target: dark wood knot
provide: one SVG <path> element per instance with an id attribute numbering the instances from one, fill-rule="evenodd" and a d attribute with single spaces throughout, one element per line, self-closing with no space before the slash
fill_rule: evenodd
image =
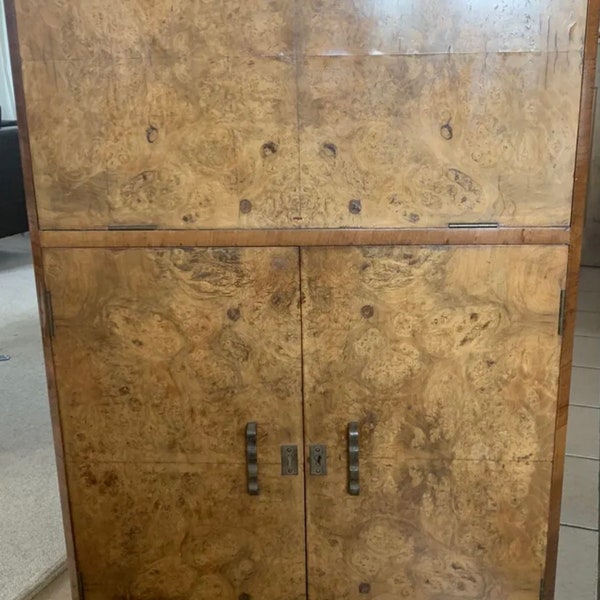
<path id="1" fill-rule="evenodd" d="M 330 142 L 326 142 L 322 144 L 322 151 L 325 156 L 327 156 L 335 158 L 337 155 L 337 149 L 336 145 Z"/>
<path id="2" fill-rule="evenodd" d="M 361 309 L 361 313 L 364 318 L 367 319 L 373 317 L 374 313 L 374 307 L 371 305 L 364 305 Z"/>
<path id="3" fill-rule="evenodd" d="M 362 205 L 361 200 L 356 199 L 352 199 L 349 203 L 348 207 L 351 214 L 360 214 L 362 209 Z"/>
<path id="4" fill-rule="evenodd" d="M 235 322 L 235 321 L 239 320 L 240 316 L 241 316 L 240 309 L 238 308 L 229 308 L 227 312 L 227 317 L 231 320 Z"/>
<path id="5" fill-rule="evenodd" d="M 451 140 L 453 137 L 453 129 L 450 123 L 449 122 L 441 126 L 440 131 L 441 136 L 446 140 Z"/>
<path id="6" fill-rule="evenodd" d="M 249 200 L 245 199 L 242 199 L 239 204 L 239 209 L 242 214 L 247 214 L 251 212 L 252 208 L 252 204 Z"/>
<path id="7" fill-rule="evenodd" d="M 154 143 L 158 138 L 158 130 L 155 126 L 151 125 L 146 129 L 146 138 L 149 144 L 150 143 Z"/>
<path id="8" fill-rule="evenodd" d="M 278 151 L 278 145 L 274 142 L 270 141 L 263 144 L 261 150 L 263 157 L 265 157 L 273 155 Z"/>
<path id="9" fill-rule="evenodd" d="M 275 292 L 271 297 L 271 303 L 275 306 L 279 305 L 281 303 L 282 299 L 282 297 L 280 293 L 279 292 Z"/>

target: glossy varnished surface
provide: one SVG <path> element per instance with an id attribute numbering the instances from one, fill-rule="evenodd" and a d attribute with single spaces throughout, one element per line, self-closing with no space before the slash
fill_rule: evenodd
<path id="1" fill-rule="evenodd" d="M 465 584 L 474 598 L 537 598 L 544 557 L 561 339 L 557 333 L 560 290 L 564 284 L 567 254 L 565 247 L 516 247 L 506 248 L 315 248 L 302 250 L 305 414 L 306 443 L 327 443 L 332 477 L 307 479 L 308 545 L 316 550 L 309 555 L 309 585 L 318 598 L 326 598 L 330 583 L 327 573 L 336 572 L 348 597 L 358 597 L 359 577 L 365 577 L 384 598 L 407 590 L 407 597 L 432 600 Z M 346 426 L 349 421 L 360 422 L 361 475 L 366 485 L 359 498 L 349 499 L 345 487 Z M 358 532 L 372 528 L 396 538 L 395 544 L 403 546 L 391 557 L 380 554 L 388 541 L 355 547 Z M 342 502 L 335 518 L 323 514 L 323 503 Z"/>
<path id="2" fill-rule="evenodd" d="M 566 247 L 455 248 L 369 247 L 364 248 L 303 249 L 303 290 L 307 297 L 303 309 L 305 388 L 307 410 L 319 412 L 307 425 L 313 444 L 322 438 L 341 446 L 344 442 L 343 414 L 350 420 L 361 419 L 365 425 L 362 442 L 369 456 L 387 458 L 401 455 L 422 458 L 513 460 L 551 460 L 560 346 L 558 323 L 560 292 L 565 280 Z"/>
<path id="3" fill-rule="evenodd" d="M 305 598 L 304 530 L 303 483 L 301 477 L 280 477 L 280 466 L 264 465 L 261 471 L 261 496 L 250 496 L 245 492 L 244 465 L 178 465 L 120 464 L 69 464 L 69 476 L 73 507 L 73 518 L 79 568 L 83 576 L 85 597 L 97 600 L 124 598 L 139 600 L 237 600 L 241 598 L 289 598 L 299 600 Z"/>
<path id="4" fill-rule="evenodd" d="M 586 4 L 583 0 L 511 0 L 493 3 L 481 0 L 426 0 L 420 3 L 413 0 L 276 0 L 266 3 L 259 0 L 204 0 L 195 3 L 158 1 L 150 3 L 133 1 L 70 0 L 66 2 L 35 0 L 16 0 L 21 26 L 21 54 L 25 60 L 154 56 L 159 57 L 197 56 L 203 54 L 226 56 L 275 56 L 292 53 L 299 48 L 308 55 L 452 53 L 576 51 L 582 49 L 585 30 Z"/>
<path id="5" fill-rule="evenodd" d="M 41 246 L 49 248 L 153 247 L 221 247 L 316 246 L 332 245 L 338 246 L 385 245 L 459 245 L 568 244 L 570 233 L 568 228 L 538 228 L 443 228 L 414 230 L 410 228 L 373 230 L 356 228 L 346 228 L 333 232 L 327 229 L 267 229 L 253 230 L 227 229 L 205 230 L 101 231 L 40 231 Z"/>
<path id="6" fill-rule="evenodd" d="M 579 0 L 512 0 L 497 2 L 482 0 L 308 0 L 300 3 L 304 36 L 304 50 L 311 55 L 344 54 L 368 55 L 389 54 L 518 52 L 579 50 L 582 46 L 585 29 L 586 3 Z"/>
<path id="7" fill-rule="evenodd" d="M 69 459 L 164 461 L 238 463 L 246 459 L 240 439 L 247 421 L 259 422 L 261 462 L 279 462 L 279 444 L 292 443 L 301 436 L 300 407 L 300 354 L 297 249 L 99 250 L 47 251 L 45 256 L 46 278 L 52 297 L 56 337 L 53 344 L 66 449 Z M 281 408 L 273 414 L 274 404 Z"/>
<path id="8" fill-rule="evenodd" d="M 45 254 L 46 283 L 52 294 L 55 333 L 53 343 L 59 403 L 78 565 L 93 598 L 129 597 L 150 600 L 159 589 L 163 598 L 237 598 L 242 595 L 277 597 L 280 590 L 299 598 L 304 591 L 303 476 L 280 478 L 280 445 L 298 443 L 301 437 L 299 282 L 297 249 L 127 250 L 48 250 Z M 257 421 L 260 495 L 252 498 L 246 492 L 244 430 L 248 421 Z"/>
<path id="9" fill-rule="evenodd" d="M 299 69 L 303 222 L 321 226 L 381 227 L 440 226 L 460 222 L 497 222 L 505 226 L 569 224 L 579 101 L 581 57 L 578 53 L 540 54 L 509 54 L 442 55 L 423 57 L 350 57 L 305 59 Z M 356 198 L 362 203 L 360 214 L 352 214 L 347 203 Z M 348 82 L 354 82 L 351 94 L 348 90 Z M 326 149 L 333 143 L 336 152 Z"/>
<path id="10" fill-rule="evenodd" d="M 28 2 L 16 0 L 35 183 L 42 229 L 103 228 L 112 225 L 151 224 L 161 228 L 244 227 L 429 227 L 460 221 L 476 222 L 497 221 L 504 225 L 566 225 L 569 219 L 585 16 L 584 0 L 524 2 L 354 2 L 339 0 L 311 1 L 167 3 L 108 2 Z M 361 201 L 360 212 L 348 210 L 350 201 Z"/>
<path id="11" fill-rule="evenodd" d="M 593 110 L 597 95 L 596 80 L 596 66 L 598 51 L 598 34 L 600 22 L 600 0 L 590 0 L 589 4 L 584 59 L 584 81 L 582 89 L 582 96 L 573 199 L 571 242 L 569 252 L 567 285 L 565 303 L 565 324 L 561 354 L 561 364 L 552 479 L 552 483 L 548 532 L 548 549 L 545 576 L 546 588 L 544 600 L 550 600 L 554 598 L 560 524 L 561 498 L 563 484 L 569 400 L 579 273 L 581 260 L 582 238 L 584 226 L 587 189 L 590 178 L 590 166 L 594 123 Z"/>
<path id="12" fill-rule="evenodd" d="M 391 461 L 361 461 L 361 493 L 357 498 L 346 494 L 345 463 L 334 455 L 329 463 L 331 476 L 311 479 L 309 486 L 308 539 L 309 549 L 309 596 L 315 600 L 332 598 L 392 600 L 407 598 L 413 600 L 463 599 L 492 600 L 538 600 L 545 555 L 545 539 L 551 465 L 547 462 L 511 463 L 423 460 Z M 369 585 L 370 594 L 359 593 L 364 583 Z"/>
<path id="13" fill-rule="evenodd" d="M 33 62 L 24 64 L 24 80 L 27 88 L 31 138 L 39 217 L 43 227 L 63 229 L 105 227 L 109 225 L 153 224 L 162 227 L 198 228 L 230 226 L 250 227 L 289 224 L 298 213 L 299 184 L 294 69 L 289 63 L 272 58 L 235 60 L 194 58 L 183 61 L 121 61 L 117 63 L 92 60 L 79 61 Z M 239 206 L 242 199 L 252 203 L 249 213 Z"/>

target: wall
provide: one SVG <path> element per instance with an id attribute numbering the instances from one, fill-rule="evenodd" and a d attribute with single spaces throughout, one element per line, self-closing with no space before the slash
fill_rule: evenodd
<path id="1" fill-rule="evenodd" d="M 16 113 L 14 97 L 9 52 L 3 1 L 0 0 L 0 105 L 2 108 L 2 116 L 3 120 L 16 118 Z"/>

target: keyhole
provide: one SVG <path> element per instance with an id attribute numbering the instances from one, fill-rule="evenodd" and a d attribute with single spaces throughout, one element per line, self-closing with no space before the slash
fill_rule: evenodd
<path id="1" fill-rule="evenodd" d="M 322 472 L 322 458 L 321 451 L 320 447 L 315 449 L 316 455 L 316 465 L 315 472 L 318 474 Z"/>
<path id="2" fill-rule="evenodd" d="M 287 454 L 287 471 L 289 474 L 293 473 L 293 463 L 292 450 L 293 449 L 289 448 L 286 450 Z"/>

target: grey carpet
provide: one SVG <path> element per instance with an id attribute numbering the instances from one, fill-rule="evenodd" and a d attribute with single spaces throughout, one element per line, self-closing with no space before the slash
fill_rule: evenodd
<path id="1" fill-rule="evenodd" d="M 0 363 L 0 600 L 21 600 L 30 597 L 64 568 L 65 552 L 45 377 L 36 297 L 28 236 L 18 235 L 0 240 L 0 354 L 10 354 L 11 360 Z"/>

